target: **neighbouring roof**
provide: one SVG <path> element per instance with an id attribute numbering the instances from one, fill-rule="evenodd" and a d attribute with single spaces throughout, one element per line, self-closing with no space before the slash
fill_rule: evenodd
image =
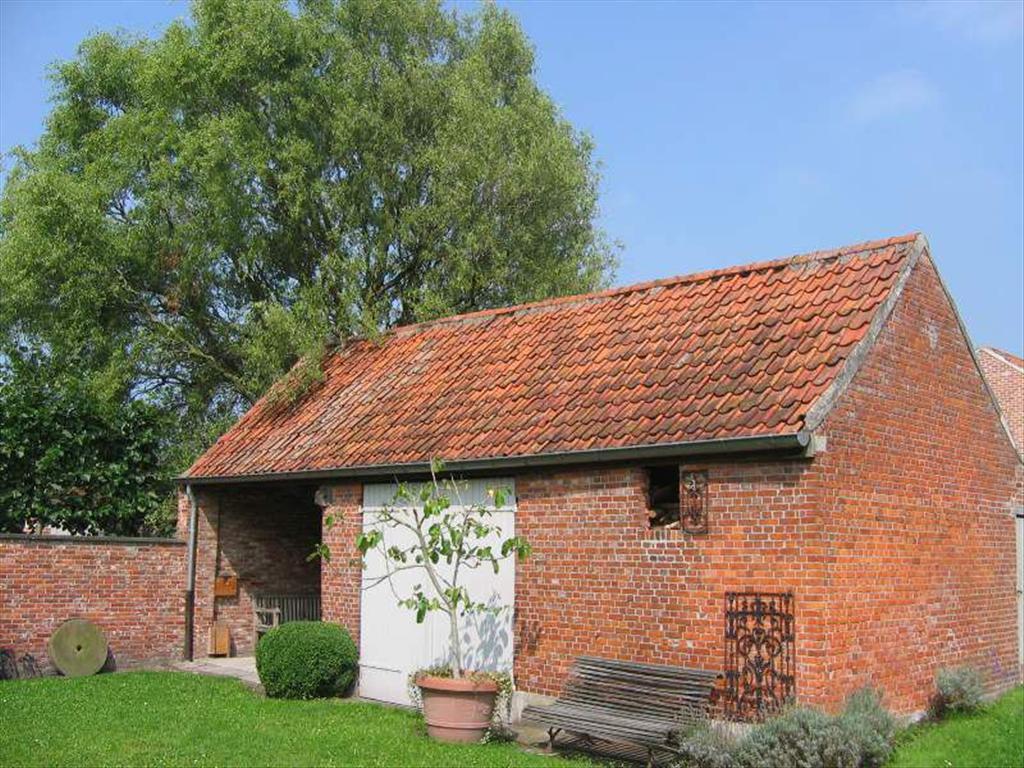
<path id="1" fill-rule="evenodd" d="M 979 351 L 1007 366 L 1009 370 L 1015 371 L 1020 374 L 1024 374 L 1024 359 L 1006 351 L 991 347 L 980 347 Z"/>
<path id="2" fill-rule="evenodd" d="M 264 398 L 193 464 L 184 478 L 241 477 L 413 464 L 440 458 L 449 462 L 526 457 L 799 433 L 841 384 L 841 373 L 911 262 L 924 238 L 908 235 L 854 246 L 503 309 L 490 310 L 394 329 L 378 340 L 354 340 L 329 355 L 324 364 L 324 379 L 294 404 Z"/>
<path id="3" fill-rule="evenodd" d="M 979 363 L 1005 420 L 1018 452 L 1024 453 L 1024 359 L 1005 351 L 990 347 L 980 347 L 977 355 Z"/>

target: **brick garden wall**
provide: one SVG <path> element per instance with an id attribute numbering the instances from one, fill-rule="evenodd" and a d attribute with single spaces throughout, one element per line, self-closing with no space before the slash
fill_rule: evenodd
<path id="1" fill-rule="evenodd" d="M 182 658 L 184 633 L 185 548 L 180 540 L 126 540 L 79 537 L 47 537 L 4 535 L 0 537 L 0 648 L 11 650 L 18 658 L 29 653 L 45 671 L 54 671 L 48 659 L 47 643 L 54 630 L 67 618 L 85 618 L 104 629 L 116 667 Z"/>
<path id="2" fill-rule="evenodd" d="M 890 706 L 905 712 L 925 709 L 937 668 L 970 662 L 986 674 L 992 693 L 1001 690 L 1018 680 L 1013 505 L 1022 503 L 1013 481 L 1022 468 L 1003 430 L 932 264 L 923 258 L 909 280 L 903 295 L 866 362 L 826 422 L 827 449 L 815 461 L 821 471 L 819 501 L 827 520 L 829 660 L 829 701 L 835 703 L 846 692 L 868 683 L 883 688 Z"/>

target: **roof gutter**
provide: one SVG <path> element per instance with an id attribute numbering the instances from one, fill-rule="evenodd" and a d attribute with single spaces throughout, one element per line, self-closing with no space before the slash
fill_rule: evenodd
<path id="1" fill-rule="evenodd" d="M 786 453 L 809 455 L 813 445 L 809 431 L 801 431 L 780 435 L 742 437 L 552 453 L 445 461 L 445 472 L 469 473 L 578 465 L 595 463 L 626 462 L 684 457 L 708 457 L 747 453 Z M 318 481 L 336 479 L 363 479 L 430 474 L 431 462 L 412 462 L 396 464 L 358 465 L 331 469 L 242 475 L 200 476 L 179 476 L 176 480 L 193 486 L 294 481 Z"/>

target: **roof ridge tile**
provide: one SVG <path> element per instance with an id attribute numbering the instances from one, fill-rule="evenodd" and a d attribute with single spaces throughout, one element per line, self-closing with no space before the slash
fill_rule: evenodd
<path id="1" fill-rule="evenodd" d="M 550 298 L 507 306 L 484 309 L 395 327 L 389 333 L 407 335 L 412 335 L 435 327 L 523 313 L 572 304 L 583 305 L 592 301 L 698 282 L 710 282 L 723 277 L 769 271 L 786 267 L 834 260 L 841 260 L 857 254 L 911 242 L 921 235 L 918 231 L 904 235 L 864 242 L 832 249 L 823 249 L 780 258 L 721 268 L 717 268 L 608 288 L 596 291 Z"/>

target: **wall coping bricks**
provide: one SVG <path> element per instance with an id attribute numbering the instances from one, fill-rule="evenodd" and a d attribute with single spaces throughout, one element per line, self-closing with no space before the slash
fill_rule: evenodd
<path id="1" fill-rule="evenodd" d="M 109 545 L 149 545 L 160 546 L 164 545 L 179 546 L 184 546 L 187 542 L 175 538 L 147 537 L 91 536 L 56 535 L 20 534 L 0 533 L 0 541 L 9 541 L 28 544 L 68 544 Z"/>

